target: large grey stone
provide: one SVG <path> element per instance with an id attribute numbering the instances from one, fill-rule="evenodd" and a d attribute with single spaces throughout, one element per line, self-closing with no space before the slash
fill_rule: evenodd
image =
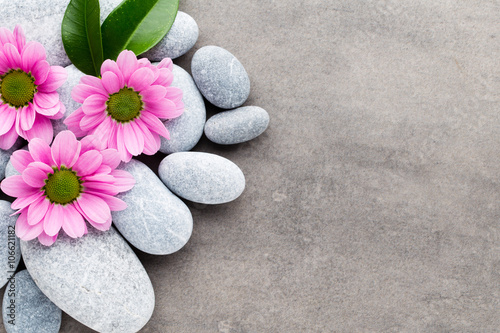
<path id="1" fill-rule="evenodd" d="M 15 212 L 11 207 L 9 202 L 0 199 L 0 288 L 6 284 L 9 278 L 13 276 L 16 269 L 19 263 L 21 255 L 20 246 L 20 240 L 15 235 L 15 224 L 19 215 L 10 216 Z"/>
<path id="2" fill-rule="evenodd" d="M 46 297 L 36 285 L 26 269 L 17 273 L 9 282 L 4 294 L 2 306 L 3 323 L 7 333 L 58 333 L 61 325 L 61 317 L 62 313 L 60 309 Z"/>
<path id="3" fill-rule="evenodd" d="M 113 222 L 122 235 L 133 245 L 142 251 L 158 255 L 170 254 L 179 250 L 186 244 L 191 235 L 193 227 L 193 221 L 191 213 L 186 205 L 180 199 L 170 192 L 149 167 L 137 160 L 132 160 L 128 163 L 124 164 L 119 168 L 127 171 L 133 175 L 136 181 L 135 186 L 130 190 L 117 196 L 128 204 L 128 208 L 122 211 L 112 212 Z"/>
<path id="4" fill-rule="evenodd" d="M 156 45 L 151 49 L 143 54 L 141 55 L 147 58 L 151 61 L 160 61 L 165 58 L 175 59 L 187 53 L 195 44 L 198 38 L 199 32 L 198 26 L 194 19 L 189 15 L 179 10 L 173 24 L 166 36 Z"/>
<path id="5" fill-rule="evenodd" d="M 263 109 L 256 106 L 245 106 L 234 110 L 221 112 L 213 116 L 206 122 L 204 132 L 208 139 L 215 143 L 227 145 L 245 142 L 253 139 L 257 137 L 267 129 L 269 122 L 269 114 Z"/>
<path id="6" fill-rule="evenodd" d="M 29 272 L 35 282 L 42 292 L 54 303 L 66 313 L 90 328 L 100 332 L 111 332 L 128 333 L 137 332 L 147 323 L 151 316 L 154 308 L 154 294 L 150 279 L 137 257 L 129 246 L 113 227 L 109 231 L 102 232 L 90 227 L 88 234 L 79 239 L 73 239 L 65 235 L 61 234 L 56 242 L 50 247 L 43 246 L 36 240 L 21 243 L 21 249 L 24 261 Z"/>
<path id="7" fill-rule="evenodd" d="M 175 152 L 188 151 L 192 149 L 198 142 L 202 136 L 206 118 L 206 110 L 203 98 L 192 78 L 185 70 L 175 64 L 173 70 L 174 80 L 173 78 L 172 86 L 182 89 L 183 93 L 183 101 L 185 108 L 183 114 L 177 118 L 163 122 L 170 134 L 170 140 L 161 137 L 161 144 L 160 151 L 166 154 L 170 154 Z"/>
<path id="8" fill-rule="evenodd" d="M 181 197 L 194 202 L 206 204 L 219 204 L 229 202 L 239 197 L 245 188 L 245 178 L 242 172 L 238 166 L 229 160 L 220 156 L 214 154 L 198 152 L 178 152 L 170 155 L 164 158 L 160 164 L 159 169 L 159 175 L 161 179 L 167 186 L 173 192 Z"/>
<path id="9" fill-rule="evenodd" d="M 241 106 L 248 98 L 250 91 L 250 81 L 247 72 L 237 58 L 228 51 L 220 47 L 214 46 L 206 46 L 201 48 L 194 54 L 191 65 L 191 70 L 194 80 L 203 96 L 211 103 L 218 107 L 226 109 L 230 109 Z"/>
<path id="10" fill-rule="evenodd" d="M 83 105 L 77 102 L 71 97 L 71 93 L 74 87 L 78 84 L 80 80 L 85 74 L 78 69 L 73 65 L 68 65 L 66 69 L 68 76 L 66 82 L 56 91 L 59 93 L 59 97 L 61 101 L 65 105 L 66 109 L 64 116 L 60 119 L 56 120 L 52 120 L 54 131 L 54 137 L 61 131 L 67 130 L 67 126 L 64 124 L 64 120 L 77 109 Z"/>
<path id="11" fill-rule="evenodd" d="M 64 14 L 70 0 L 18 0 L 14 1 L 10 0 L 0 0 L 0 6 L 2 13 L 0 20 L 0 26 L 6 27 L 12 31 L 17 24 L 23 28 L 27 41 L 38 41 L 44 46 L 47 54 L 47 61 L 52 65 L 66 66 L 71 63 L 64 50 L 61 35 L 61 26 Z M 114 8 L 120 4 L 122 0 L 100 0 L 101 14 L 101 23 Z"/>

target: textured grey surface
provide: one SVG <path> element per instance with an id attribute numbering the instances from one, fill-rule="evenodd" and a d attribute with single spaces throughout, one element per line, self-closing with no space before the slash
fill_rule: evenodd
<path id="1" fill-rule="evenodd" d="M 0 149 L 0 181 L 5 177 L 6 169 L 8 163 L 13 152 L 21 147 L 25 142 L 22 138 L 18 138 L 16 142 L 13 146 L 13 147 L 7 150 Z"/>
<path id="2" fill-rule="evenodd" d="M 250 91 L 250 82 L 249 77 L 245 69 L 239 60 L 231 53 L 227 50 L 218 46 L 205 46 L 196 51 L 192 59 L 191 65 L 191 69 L 194 80 L 203 96 L 211 103 L 216 106 L 225 109 L 231 109 L 242 105 L 248 98 Z"/>
<path id="3" fill-rule="evenodd" d="M 15 236 L 14 229 L 15 223 L 17 219 L 17 215 L 11 216 L 14 212 L 10 207 L 11 203 L 4 200 L 0 200 L 0 288 L 5 285 L 16 270 L 21 257 L 20 244 L 20 240 Z"/>
<path id="4" fill-rule="evenodd" d="M 186 205 L 167 188 L 149 167 L 140 161 L 133 160 L 126 164 L 122 164 L 120 168 L 132 174 L 136 182 L 135 186 L 130 190 L 117 196 L 127 203 L 127 210 L 112 212 L 113 223 L 122 235 L 126 239 L 135 247 L 146 253 L 161 255 L 174 253 L 183 247 L 191 236 L 193 228 L 193 221 L 191 213 Z"/>
<path id="5" fill-rule="evenodd" d="M 179 11 L 171 28 L 167 34 L 158 44 L 148 51 L 141 55 L 141 57 L 145 57 L 152 61 L 160 61 L 165 58 L 175 59 L 187 53 L 195 44 L 199 35 L 199 30 L 195 20 L 188 14 L 181 11 Z"/>
<path id="6" fill-rule="evenodd" d="M 176 118 L 164 122 L 165 126 L 171 135 L 169 140 L 162 137 L 160 151 L 166 154 L 191 150 L 198 142 L 202 136 L 206 118 L 206 110 L 203 98 L 192 78 L 189 73 L 175 64 L 173 69 L 174 79 L 171 85 L 183 90 L 183 101 L 185 109 L 182 115 Z"/>
<path id="7" fill-rule="evenodd" d="M 215 143 L 227 145 L 241 143 L 251 140 L 259 136 L 267 129 L 270 120 L 268 112 L 258 106 L 246 106 L 233 110 L 221 112 L 211 117 L 205 124 L 204 132 L 208 139 Z"/>
<path id="8" fill-rule="evenodd" d="M 195 48 L 175 61 L 188 70 L 193 51 L 205 45 L 219 45 L 235 54 L 249 73 L 253 88 L 246 105 L 259 105 L 270 113 L 270 127 L 257 139 L 235 146 L 217 146 L 203 138 L 194 150 L 212 152 L 233 160 L 244 172 L 248 185 L 238 200 L 225 205 L 203 206 L 188 203 L 194 218 L 193 236 L 182 250 L 170 256 L 140 256 L 154 286 L 158 301 L 152 319 L 140 333 L 285 332 L 428 332 L 493 333 L 500 327 L 499 307 L 500 243 L 500 134 L 499 130 L 500 90 L 500 33 L 498 1 L 371 0 L 181 1 L 181 10 L 195 17 L 201 32 Z M 92 333 L 64 315 L 61 333 Z"/>
<path id="9" fill-rule="evenodd" d="M 68 65 L 70 66 L 65 67 L 68 75 L 67 79 L 65 82 L 57 91 L 59 94 L 60 101 L 65 105 L 66 109 L 64 116 L 60 119 L 56 120 L 52 120 L 53 125 L 54 129 L 54 137 L 61 131 L 67 130 L 67 126 L 64 124 L 64 120 L 71 114 L 83 105 L 73 100 L 71 93 L 73 89 L 80 81 L 80 80 L 85 74 L 79 70 L 73 65 Z"/>
<path id="10" fill-rule="evenodd" d="M 24 0 L 18 1 L 4 0 L 0 0 L 0 8 L 2 8 L 2 14 L 0 17 L 0 27 L 6 27 L 12 31 L 17 23 L 21 26 L 26 36 L 26 41 L 39 41 L 45 48 L 48 62 L 52 65 L 67 66 L 70 62 L 64 50 L 61 35 L 61 23 L 67 6 L 71 0 Z M 100 0 L 101 16 L 102 23 L 113 8 L 120 4 L 122 0 Z"/>
<path id="11" fill-rule="evenodd" d="M 61 310 L 44 295 L 34 282 L 27 270 L 22 270 L 16 274 L 12 281 L 13 286 L 8 285 L 4 294 L 2 305 L 2 311 L 4 326 L 8 333 L 58 333 L 61 325 Z"/>
<path id="12" fill-rule="evenodd" d="M 50 300 L 65 312 L 82 323 L 100 332 L 115 332 L 119 333 L 136 332 L 144 326 L 151 316 L 155 302 L 154 292 L 148 275 L 132 250 L 114 228 L 105 232 L 101 232 L 89 227 L 89 233 L 81 238 L 73 239 L 65 235 L 60 236 L 54 245 L 47 247 L 40 244 L 37 240 L 27 242 L 21 241 L 21 248 L 23 259 L 30 274 L 37 285 Z"/>
<path id="13" fill-rule="evenodd" d="M 173 192 L 183 198 L 197 203 L 208 204 L 217 204 L 226 203 L 234 200 L 240 196 L 245 187 L 245 178 L 240 168 L 231 161 L 218 155 L 200 152 L 181 152 L 171 154 L 164 158 L 160 164 L 159 169 L 159 175 L 164 184 Z"/>

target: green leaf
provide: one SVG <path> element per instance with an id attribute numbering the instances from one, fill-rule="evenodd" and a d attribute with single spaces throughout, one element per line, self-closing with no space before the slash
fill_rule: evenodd
<path id="1" fill-rule="evenodd" d="M 85 74 L 99 76 L 100 74 L 100 68 L 103 61 L 103 54 L 100 21 L 100 9 L 98 0 L 71 0 L 66 10 L 62 23 L 61 31 L 64 48 L 69 58 L 74 65 Z"/>
<path id="2" fill-rule="evenodd" d="M 175 19 L 178 10 L 179 0 L 124 0 L 116 9 L 111 12 L 102 25 L 102 30 L 104 50 L 104 55 L 106 59 L 116 60 L 120 52 L 124 50 L 129 50 L 139 55 L 156 45 L 169 31 Z"/>

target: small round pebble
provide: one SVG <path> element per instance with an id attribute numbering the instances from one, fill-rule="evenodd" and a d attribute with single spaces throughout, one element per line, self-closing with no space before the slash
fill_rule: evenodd
<path id="1" fill-rule="evenodd" d="M 196 145 L 202 136 L 206 118 L 206 110 L 203 98 L 192 78 L 185 70 L 174 64 L 173 71 L 174 78 L 171 86 L 180 88 L 183 92 L 184 111 L 181 116 L 164 122 L 164 124 L 170 134 L 170 140 L 161 137 L 161 144 L 160 151 L 166 154 L 170 154 L 176 152 L 189 151 Z"/>
<path id="2" fill-rule="evenodd" d="M 16 274 L 8 283 L 4 295 L 2 307 L 3 322 L 7 333 L 58 333 L 61 325 L 62 311 L 44 295 L 34 282 L 27 270 L 22 270 Z"/>
<path id="3" fill-rule="evenodd" d="M 147 58 L 151 61 L 160 61 L 165 58 L 175 59 L 187 53 L 195 44 L 199 35 L 199 30 L 196 21 L 189 15 L 179 10 L 171 28 L 167 34 L 158 44 L 148 51 L 141 55 Z"/>
<path id="4" fill-rule="evenodd" d="M 180 152 L 169 155 L 162 160 L 159 167 L 159 175 L 161 179 L 171 191 L 183 198 L 197 203 L 208 204 L 220 204 L 232 201 L 239 197 L 245 188 L 245 178 L 243 173 L 237 165 L 225 158 L 214 154 L 198 152 Z"/>
<path id="5" fill-rule="evenodd" d="M 20 240 L 15 235 L 15 224 L 19 215 L 12 215 L 15 211 L 11 207 L 11 203 L 0 199 L 0 288 L 4 286 L 17 268 L 21 257 L 20 244 Z"/>
<path id="6" fill-rule="evenodd" d="M 215 46 L 206 46 L 201 48 L 194 54 L 191 65 L 191 69 L 193 77 L 200 91 L 209 102 L 218 107 L 225 109 L 232 109 L 241 106 L 248 98 L 250 91 L 250 81 L 247 73 L 243 66 L 233 54 L 223 48 Z"/>
<path id="7" fill-rule="evenodd" d="M 249 106 L 245 107 L 241 107 L 234 110 L 221 112 L 213 116 L 206 122 L 204 132 L 208 139 L 215 143 L 226 145 L 241 143 L 251 140 L 259 136 L 267 129 L 269 122 L 269 114 L 263 109 L 256 106 Z"/>

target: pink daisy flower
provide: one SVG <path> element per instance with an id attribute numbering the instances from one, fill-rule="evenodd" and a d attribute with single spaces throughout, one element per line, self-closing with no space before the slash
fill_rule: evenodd
<path id="1" fill-rule="evenodd" d="M 172 69 L 173 65 L 171 59 L 167 58 L 154 67 L 146 58 L 138 60 L 133 52 L 125 50 L 118 56 L 117 61 L 107 60 L 101 65 L 101 78 L 85 75 L 72 91 L 72 98 L 83 105 L 68 117 L 64 122 L 77 136 L 94 135 L 110 148 L 117 149 L 123 161 L 128 162 L 132 157 L 144 153 L 148 155 L 153 155 L 159 150 L 161 142 L 160 135 L 169 139 L 169 133 L 160 119 L 172 119 L 181 115 L 184 109 L 181 90 L 170 86 L 173 79 Z"/>
<path id="2" fill-rule="evenodd" d="M 16 236 L 26 241 L 36 238 L 44 245 L 49 246 L 55 242 L 61 227 L 68 236 L 75 238 L 82 236 L 88 232 L 85 220 L 98 230 L 108 230 L 111 225 L 111 212 L 126 209 L 126 203 L 114 196 L 120 192 L 128 191 L 135 184 L 135 180 L 129 172 L 114 169 L 122 162 L 116 149 L 103 149 L 101 142 L 94 136 L 88 136 L 79 141 L 71 131 L 63 131 L 57 135 L 51 147 L 43 140 L 36 138 L 29 142 L 29 151 L 21 150 L 14 152 L 11 158 L 12 164 L 21 175 L 11 176 L 3 180 L 0 186 L 3 192 L 10 196 L 18 198 L 10 206 L 20 214 L 16 223 Z"/>
<path id="3" fill-rule="evenodd" d="M 53 138 L 53 129 L 50 119 L 59 119 L 64 115 L 65 109 L 63 103 L 59 101 L 59 96 L 56 90 L 63 84 L 67 77 L 66 70 L 59 66 L 50 66 L 47 61 L 44 47 L 38 42 L 26 42 L 22 29 L 17 25 L 13 33 L 5 28 L 0 28 L 0 149 L 10 149 L 19 136 L 29 141 L 35 138 L 39 138 L 50 144 Z"/>

